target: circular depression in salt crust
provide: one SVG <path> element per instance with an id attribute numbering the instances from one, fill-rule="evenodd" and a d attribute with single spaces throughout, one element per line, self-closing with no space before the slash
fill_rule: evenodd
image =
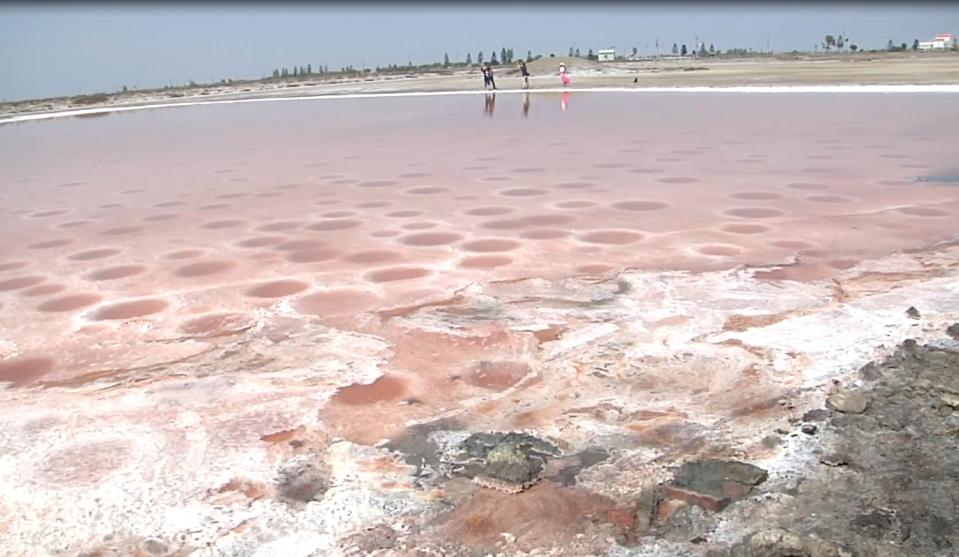
<path id="1" fill-rule="evenodd" d="M 142 299 L 119 302 L 103 306 L 93 311 L 90 317 L 93 320 L 123 320 L 155 314 L 161 312 L 170 305 L 165 301 L 157 299 Z"/>

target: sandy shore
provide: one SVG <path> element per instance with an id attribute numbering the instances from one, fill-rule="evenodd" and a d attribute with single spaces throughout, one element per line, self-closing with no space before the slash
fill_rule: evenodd
<path id="1" fill-rule="evenodd" d="M 801 57 L 686 59 L 672 59 L 604 64 L 569 58 L 541 59 L 531 63 L 530 86 L 537 89 L 563 89 L 552 68 L 561 61 L 567 61 L 574 81 L 569 89 L 631 87 L 696 87 L 854 85 L 959 85 L 959 54 L 880 53 L 825 57 Z M 299 96 L 440 91 L 471 91 L 480 89 L 482 84 L 476 68 L 446 73 L 417 73 L 349 79 L 343 78 L 324 79 L 319 76 L 288 81 L 259 81 L 166 90 L 144 90 L 112 95 L 104 102 L 82 104 L 72 97 L 0 103 L 0 118 L 86 109 L 179 104 L 199 101 L 277 98 Z M 500 89 L 520 88 L 520 81 L 514 69 L 500 68 L 495 76 Z"/>

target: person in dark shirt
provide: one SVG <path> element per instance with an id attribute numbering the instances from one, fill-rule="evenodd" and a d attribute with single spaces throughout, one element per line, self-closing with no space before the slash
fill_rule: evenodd
<path id="1" fill-rule="evenodd" d="M 523 79 L 523 89 L 529 89 L 529 83 L 528 79 L 529 77 L 529 73 L 525 61 L 521 60 L 520 59 L 519 64 L 520 71 Z"/>

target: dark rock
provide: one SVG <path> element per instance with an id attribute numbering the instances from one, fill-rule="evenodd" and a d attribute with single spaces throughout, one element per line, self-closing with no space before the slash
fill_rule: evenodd
<path id="1" fill-rule="evenodd" d="M 830 412 L 826 409 L 819 408 L 821 409 L 816 409 L 810 410 L 803 414 L 802 421 L 807 422 L 820 422 L 826 419 L 830 416 Z"/>
<path id="2" fill-rule="evenodd" d="M 848 464 L 848 460 L 846 456 L 838 453 L 830 453 L 825 455 L 820 458 L 820 462 L 826 465 L 835 467 L 840 466 L 844 466 Z"/>
<path id="3" fill-rule="evenodd" d="M 682 464 L 670 485 L 663 486 L 662 493 L 665 498 L 678 499 L 714 512 L 722 511 L 732 502 L 748 495 L 753 487 L 765 481 L 768 475 L 765 470 L 750 464 L 736 461 L 715 459 L 705 459 Z"/>
<path id="4" fill-rule="evenodd" d="M 917 320 L 921 318 L 921 314 L 914 306 L 910 306 L 905 313 L 908 318 Z"/>
<path id="5" fill-rule="evenodd" d="M 955 323 L 947 327 L 946 332 L 950 337 L 954 339 L 959 340 L 959 323 Z"/>
<path id="6" fill-rule="evenodd" d="M 599 448 L 588 448 L 583 451 L 575 454 L 568 457 L 569 463 L 565 465 L 557 472 L 549 476 L 550 480 L 565 486 L 572 486 L 576 484 L 576 477 L 581 471 L 609 458 L 609 454 L 605 449 Z"/>
<path id="7" fill-rule="evenodd" d="M 545 461 L 534 454 L 524 450 L 520 445 L 512 443 L 503 443 L 495 447 L 487 454 L 484 468 L 482 473 L 488 477 L 509 483 L 521 485 L 531 481 L 541 474 L 545 465 Z"/>
<path id="8" fill-rule="evenodd" d="M 393 439 L 384 446 L 388 449 L 402 454 L 405 462 L 410 465 L 419 467 L 417 474 L 423 472 L 423 468 L 430 467 L 436 467 L 439 463 L 439 447 L 430 440 L 430 434 L 439 431 L 456 431 L 462 429 L 462 425 L 451 419 L 442 419 L 427 423 L 411 426 L 401 435 Z"/>
<path id="9" fill-rule="evenodd" d="M 329 484 L 327 475 L 320 462 L 299 462 L 279 470 L 279 479 L 276 485 L 276 491 L 281 498 L 293 502 L 305 503 L 320 499 L 328 488 Z"/>
<path id="10" fill-rule="evenodd" d="M 444 461 L 455 466 L 454 473 L 471 478 L 483 485 L 511 492 L 522 491 L 541 479 L 548 459 L 561 455 L 560 449 L 550 442 L 525 433 L 509 432 L 493 432 L 491 433 L 475 433 L 460 443 L 452 453 L 444 456 Z"/>
<path id="11" fill-rule="evenodd" d="M 818 430 L 817 426 L 812 424 L 804 424 L 801 428 L 802 433 L 809 435 L 815 435 Z"/>
<path id="12" fill-rule="evenodd" d="M 732 498 L 727 496 L 707 494 L 702 493 L 692 490 L 667 485 L 662 487 L 661 492 L 665 499 L 673 499 L 683 501 L 690 504 L 695 505 L 712 512 L 720 512 L 732 503 Z"/>
<path id="13" fill-rule="evenodd" d="M 762 445 L 768 448 L 774 448 L 779 445 L 782 441 L 780 437 L 776 435 L 769 435 L 764 437 L 761 441 Z"/>
<path id="14" fill-rule="evenodd" d="M 875 539 L 883 539 L 891 536 L 899 526 L 899 522 L 893 513 L 883 510 L 876 510 L 869 513 L 857 516 L 851 523 L 852 527 L 858 530 L 865 535 Z M 899 536 L 892 535 L 897 539 Z"/>

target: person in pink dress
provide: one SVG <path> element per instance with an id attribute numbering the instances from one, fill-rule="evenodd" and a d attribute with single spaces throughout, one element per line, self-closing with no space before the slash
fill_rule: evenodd
<path id="1" fill-rule="evenodd" d="M 559 67 L 559 74 L 562 80 L 563 86 L 569 85 L 570 81 L 567 71 L 566 65 L 562 62 Z"/>

